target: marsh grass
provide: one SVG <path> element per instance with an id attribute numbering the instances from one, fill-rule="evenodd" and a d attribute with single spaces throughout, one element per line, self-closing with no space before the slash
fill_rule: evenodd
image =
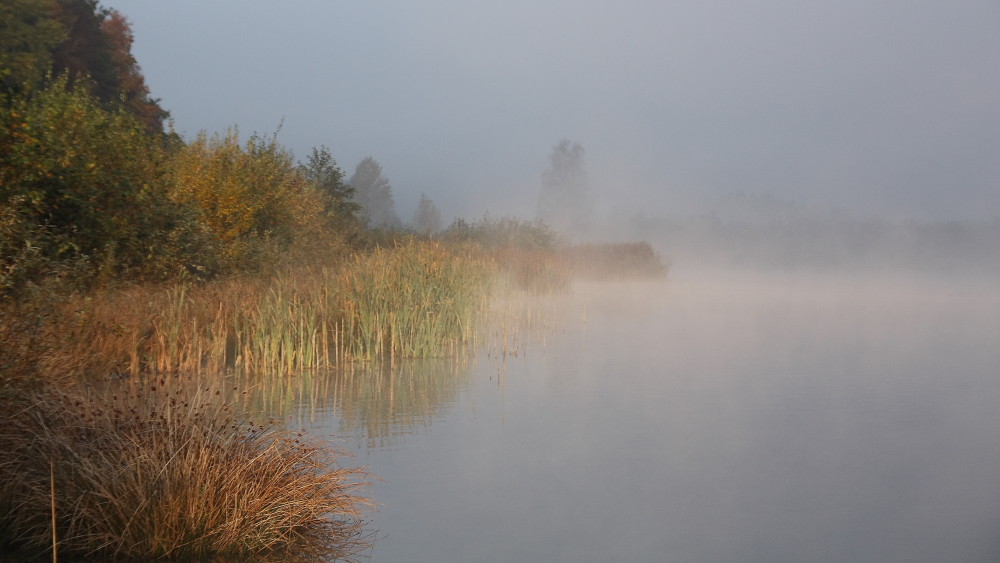
<path id="1" fill-rule="evenodd" d="M 351 357 L 370 360 L 376 359 L 452 357 L 461 352 L 472 339 L 478 316 L 488 308 L 494 266 L 489 260 L 469 254 L 458 254 L 437 243 L 410 243 L 392 250 L 378 249 L 348 265 L 339 280 L 340 293 L 338 297 L 345 310 L 343 330 L 345 336 L 343 352 Z"/>
<path id="2" fill-rule="evenodd" d="M 142 374 L 243 372 L 263 376 L 284 377 L 348 366 L 356 362 L 390 362 L 405 358 L 454 358 L 474 348 L 478 323 L 491 308 L 490 299 L 496 288 L 513 286 L 535 294 L 546 295 L 566 291 L 572 278 L 609 279 L 665 276 L 667 268 L 647 242 L 566 246 L 509 242 L 510 236 L 442 242 L 407 239 L 348 258 L 334 267 L 287 270 L 269 277 L 241 277 L 205 283 L 138 287 L 65 297 L 19 309 L 9 304 L 0 308 L 0 388 L 15 380 L 92 377 L 115 378 Z"/>
<path id="3" fill-rule="evenodd" d="M 11 343 L 0 356 L 0 377 L 46 378 L 55 373 L 71 378 L 123 378 L 144 374 L 245 372 L 265 376 L 290 376 L 312 371 L 343 367 L 353 362 L 392 362 L 401 358 L 453 357 L 469 350 L 477 318 L 487 309 L 496 266 L 491 259 L 430 242 L 408 241 L 355 256 L 336 268 L 290 270 L 267 278 L 234 278 L 207 283 L 137 287 L 63 298 L 51 305 L 44 319 L 9 305 L 3 309 L 8 328 L 0 330 L 0 342 Z"/>
<path id="4" fill-rule="evenodd" d="M 0 432 L 0 469 L 6 477 L 0 486 L 0 537 L 19 554 L 40 555 L 51 550 L 54 499 L 59 554 L 76 557 L 134 560 L 275 557 L 285 558 L 348 557 L 367 546 L 362 529 L 363 512 L 372 504 L 363 494 L 368 477 L 363 469 L 339 467 L 338 461 L 345 454 L 270 421 L 262 426 L 248 421 L 225 392 L 176 377 L 160 379 L 144 386 L 117 384 L 104 391 L 67 392 L 51 390 L 5 397 Z"/>

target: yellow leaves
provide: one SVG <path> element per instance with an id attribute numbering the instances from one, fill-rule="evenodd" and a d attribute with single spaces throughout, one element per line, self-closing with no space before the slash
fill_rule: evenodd
<path id="1" fill-rule="evenodd" d="M 231 130 L 224 135 L 216 135 L 210 138 L 202 133 L 176 155 L 172 168 L 174 181 L 173 196 L 176 200 L 195 205 L 201 213 L 203 220 L 219 239 L 228 241 L 269 232 L 287 239 L 295 232 L 297 219 L 301 217 L 300 195 L 304 186 L 293 165 L 291 157 L 274 139 L 267 140 L 253 135 L 244 146 L 240 144 L 237 133 Z"/>

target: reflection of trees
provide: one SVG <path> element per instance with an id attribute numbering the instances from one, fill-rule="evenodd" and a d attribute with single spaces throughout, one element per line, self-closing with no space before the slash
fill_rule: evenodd
<path id="1" fill-rule="evenodd" d="M 448 359 L 406 361 L 396 367 L 375 366 L 334 375 L 331 382 L 335 411 L 339 419 L 338 433 L 353 435 L 367 440 L 369 447 L 382 446 L 393 443 L 396 436 L 408 434 L 430 425 L 434 417 L 455 402 L 459 389 L 469 380 L 470 366 L 462 360 Z"/>

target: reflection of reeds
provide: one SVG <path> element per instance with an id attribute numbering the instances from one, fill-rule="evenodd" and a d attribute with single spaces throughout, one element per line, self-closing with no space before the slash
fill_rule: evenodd
<path id="1" fill-rule="evenodd" d="M 56 391 L 5 399 L 0 436 L 0 468 L 5 473 L 0 489 L 0 536 L 23 553 L 47 551 L 55 533 L 59 551 L 67 555 L 104 558 L 119 557 L 135 559 L 237 557 L 281 551 L 282 557 L 337 557 L 356 552 L 361 546 L 361 518 L 370 501 L 359 495 L 366 474 L 361 470 L 336 467 L 337 452 L 292 432 L 246 422 L 216 391 L 177 380 L 128 389 L 121 385 L 112 391 L 69 394 Z M 53 501 L 57 531 L 51 528 Z"/>
<path id="2" fill-rule="evenodd" d="M 470 367 L 467 363 L 450 359 L 417 359 L 398 362 L 394 367 L 387 364 L 371 365 L 355 371 L 331 374 L 332 397 L 338 420 L 338 435 L 348 435 L 367 442 L 369 446 L 382 446 L 392 443 L 398 435 L 411 433 L 429 425 L 433 419 L 443 408 L 454 403 L 460 388 L 470 375 Z"/>

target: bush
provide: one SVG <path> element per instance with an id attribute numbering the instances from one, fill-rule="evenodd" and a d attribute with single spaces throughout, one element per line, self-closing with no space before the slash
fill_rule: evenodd
<path id="1" fill-rule="evenodd" d="M 594 280 L 613 280 L 643 278 L 660 278 L 667 274 L 668 268 L 647 241 L 624 243 L 581 244 L 568 246 L 564 251 L 567 256 L 574 275 L 582 278 Z"/>
<path id="2" fill-rule="evenodd" d="M 207 136 L 203 133 L 176 153 L 170 163 L 171 198 L 177 203 L 195 209 L 200 220 L 218 243 L 222 268 L 229 271 L 254 271 L 264 265 L 273 266 L 294 243 L 300 248 L 316 250 L 318 245 L 337 245 L 337 234 L 329 232 L 327 219 L 323 215 L 325 203 L 316 185 L 306 179 L 294 164 L 291 154 L 279 144 L 273 135 L 269 140 L 254 134 L 242 145 L 236 130 L 230 130 L 224 135 Z"/>
<path id="3" fill-rule="evenodd" d="M 0 288 L 10 294 L 44 277 L 62 274 L 84 285 L 124 277 L 152 279 L 175 276 L 181 271 L 196 272 L 204 268 L 190 251 L 203 245 L 206 239 L 192 216 L 167 199 L 161 179 L 165 148 L 162 138 L 148 135 L 144 126 L 122 108 L 107 108 L 100 104 L 80 81 L 73 88 L 63 76 L 30 97 L 15 100 L 0 113 Z"/>

